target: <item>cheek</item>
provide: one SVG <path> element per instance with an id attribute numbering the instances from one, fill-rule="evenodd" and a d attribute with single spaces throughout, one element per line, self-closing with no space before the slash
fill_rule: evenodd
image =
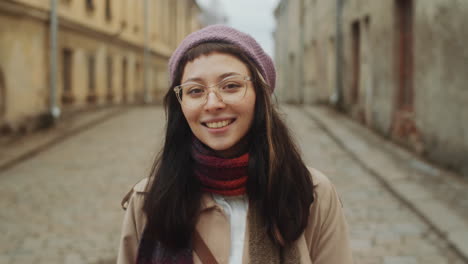
<path id="1" fill-rule="evenodd" d="M 240 106 L 237 111 L 243 116 L 242 119 L 242 131 L 245 132 L 249 130 L 252 126 L 254 118 L 255 106 L 255 98 L 249 98 L 249 99 L 245 101 L 243 105 Z"/>
<path id="2" fill-rule="evenodd" d="M 250 110 L 249 117 L 249 129 L 250 129 L 253 123 L 254 117 L 255 115 L 254 110 L 255 112 L 255 108 L 253 105 Z"/>
<path id="3" fill-rule="evenodd" d="M 182 111 L 185 118 L 189 125 L 190 127 L 195 122 L 197 122 L 197 116 L 196 111 L 189 110 L 182 107 Z"/>
<path id="4" fill-rule="evenodd" d="M 249 99 L 248 115 L 250 119 L 251 123 L 253 121 L 254 117 L 255 108 L 256 100 L 255 94 L 253 95 L 249 98 L 250 100 Z"/>

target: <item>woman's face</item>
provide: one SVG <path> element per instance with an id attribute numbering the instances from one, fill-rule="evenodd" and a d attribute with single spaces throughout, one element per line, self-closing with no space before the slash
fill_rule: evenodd
<path id="1" fill-rule="evenodd" d="M 182 111 L 193 133 L 199 140 L 212 149 L 216 151 L 218 155 L 225 157 L 231 157 L 241 154 L 247 146 L 244 136 L 248 133 L 253 120 L 256 95 L 251 81 L 246 81 L 247 90 L 244 98 L 234 104 L 225 103 L 213 92 L 209 93 L 206 103 L 196 108 L 188 108 L 182 104 Z M 251 77 L 248 68 L 242 61 L 231 55 L 215 52 L 207 55 L 203 55 L 186 64 L 181 81 L 182 85 L 188 81 L 193 81 L 208 86 L 212 86 L 219 83 L 229 74 L 236 74 Z"/>

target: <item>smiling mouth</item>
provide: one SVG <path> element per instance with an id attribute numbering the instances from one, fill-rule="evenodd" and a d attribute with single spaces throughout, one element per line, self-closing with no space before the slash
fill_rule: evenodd
<path id="1" fill-rule="evenodd" d="M 226 120 L 214 122 L 211 122 L 201 123 L 205 126 L 209 128 L 221 128 L 225 127 L 229 125 L 235 121 L 235 119 L 228 119 L 230 120 Z"/>

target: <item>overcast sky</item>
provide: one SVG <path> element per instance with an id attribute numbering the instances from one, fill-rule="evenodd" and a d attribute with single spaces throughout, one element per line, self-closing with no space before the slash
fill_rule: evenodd
<path id="1" fill-rule="evenodd" d="M 260 44 L 264 48 L 266 52 L 273 56 L 274 49 L 273 38 L 272 34 L 275 26 L 275 22 L 273 12 L 279 1 L 280 0 L 218 0 L 228 18 L 228 25 L 247 33 L 253 36 Z M 212 0 L 196 0 L 203 7 L 210 4 Z"/>

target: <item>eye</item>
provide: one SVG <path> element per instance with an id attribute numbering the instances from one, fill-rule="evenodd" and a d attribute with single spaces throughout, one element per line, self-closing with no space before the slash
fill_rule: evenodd
<path id="1" fill-rule="evenodd" d="M 228 81 L 230 82 L 223 83 L 221 87 L 224 90 L 234 90 L 238 89 L 242 87 L 242 84 L 237 82 L 232 81 Z"/>
<path id="2" fill-rule="evenodd" d="M 184 87 L 184 94 L 189 95 L 187 96 L 195 97 L 200 96 L 204 94 L 205 90 L 203 86 L 195 85 L 190 85 L 192 86 Z"/>
<path id="3" fill-rule="evenodd" d="M 199 88 L 193 88 L 189 90 L 188 93 L 189 94 L 193 94 L 202 93 L 203 91 L 203 89 Z"/>

